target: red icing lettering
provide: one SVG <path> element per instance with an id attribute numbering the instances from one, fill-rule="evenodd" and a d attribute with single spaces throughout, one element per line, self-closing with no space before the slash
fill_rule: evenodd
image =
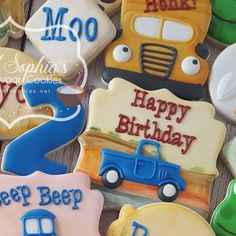
<path id="1" fill-rule="evenodd" d="M 142 108 L 146 107 L 145 106 L 144 104 L 146 95 L 148 94 L 148 92 L 137 90 L 139 89 L 134 89 L 135 94 L 136 93 L 134 102 L 130 104 L 132 105 L 130 106 L 138 107 L 138 106 Z"/>
<path id="2" fill-rule="evenodd" d="M 178 9 L 178 2 L 175 0 L 169 0 L 169 3 L 168 10 L 174 10 Z"/>
<path id="3" fill-rule="evenodd" d="M 177 104 L 172 102 L 168 102 L 169 108 L 170 106 L 168 114 L 165 118 L 167 120 L 171 120 L 171 117 L 175 115 L 176 115 L 177 111 Z"/>
<path id="4" fill-rule="evenodd" d="M 11 91 L 16 85 L 17 84 L 12 83 L 8 84 L 4 82 L 0 82 L 0 88 L 2 96 L 2 98 L 0 102 L 0 107 L 1 109 L 7 99 Z M 8 88 L 5 87 L 9 86 L 8 87 Z"/>
<path id="5" fill-rule="evenodd" d="M 146 0 L 146 7 L 144 10 L 145 13 L 152 12 L 164 11 L 183 10 L 189 10 L 196 9 L 196 0 Z"/>
<path id="6" fill-rule="evenodd" d="M 128 116 L 121 114 L 119 116 L 119 121 L 118 126 L 115 130 L 116 132 L 121 133 L 125 133 L 131 136 L 143 137 L 146 139 L 152 139 L 158 142 L 165 143 L 169 144 L 174 146 L 181 147 L 181 152 L 184 156 L 187 153 L 192 144 L 196 138 L 197 137 L 186 135 L 187 134 L 182 134 L 178 132 L 175 132 L 175 128 L 171 125 L 167 125 L 166 128 L 160 128 L 158 122 L 154 120 L 151 124 L 149 119 L 147 119 L 145 123 L 140 123 L 138 122 L 136 117 L 132 116 L 131 120 Z"/>
<path id="7" fill-rule="evenodd" d="M 146 107 L 149 111 L 150 110 L 155 111 L 156 109 L 155 104 L 156 102 L 154 98 L 152 96 L 150 99 L 149 97 Z"/>
<path id="8" fill-rule="evenodd" d="M 178 106 L 180 109 L 181 113 L 180 118 L 179 116 L 176 120 L 177 123 L 181 123 L 184 118 L 185 117 L 187 113 L 191 108 L 190 106 L 178 105 Z"/>
<path id="9" fill-rule="evenodd" d="M 149 93 L 145 91 L 134 89 L 135 95 L 134 100 L 131 104 L 131 106 L 136 107 L 142 108 L 153 111 L 154 113 L 154 117 L 157 118 L 163 118 L 167 120 L 174 120 L 178 123 L 181 123 L 185 117 L 187 113 L 191 108 L 190 106 L 187 106 L 173 102 L 168 102 L 164 100 L 159 99 L 157 100 L 153 97 L 148 97 Z M 132 130 L 129 132 L 133 132 Z"/>
<path id="10" fill-rule="evenodd" d="M 21 85 L 17 88 L 16 93 L 16 98 L 18 102 L 22 104 L 25 103 L 25 99 L 20 97 L 21 94 L 22 96 L 22 85 Z"/>
<path id="11" fill-rule="evenodd" d="M 0 91 L 1 97 L 0 104 L 0 108 L 2 108 L 10 94 L 10 93 L 16 86 L 16 84 L 14 83 L 7 84 L 6 82 L 0 82 Z M 22 98 L 20 96 L 22 89 L 22 85 L 21 85 L 16 88 L 14 92 L 15 92 L 15 96 L 17 101 L 18 102 L 22 104 L 23 103 L 25 103 L 25 100 Z"/>
<path id="12" fill-rule="evenodd" d="M 158 10 L 156 0 L 146 0 L 146 9 L 144 11 L 145 13 L 152 12 L 157 12 Z"/>
<path id="13" fill-rule="evenodd" d="M 159 118 L 161 117 L 161 113 L 164 113 L 166 111 L 167 107 L 167 102 L 162 100 L 157 100 L 157 101 L 159 104 L 157 111 L 157 112 L 154 116 L 154 117 Z"/>
<path id="14" fill-rule="evenodd" d="M 119 133 L 124 133 L 128 132 L 128 128 L 129 122 L 130 122 L 129 117 L 120 114 L 119 117 L 120 118 L 118 127 L 114 130 Z"/>
<path id="15" fill-rule="evenodd" d="M 191 6 L 188 4 L 189 0 L 181 0 L 181 4 L 179 9 L 182 10 L 190 10 L 195 7 Z"/>
<path id="16" fill-rule="evenodd" d="M 196 140 L 196 137 L 193 136 L 183 135 L 183 139 L 184 138 L 186 142 L 185 143 L 185 148 L 181 150 L 182 154 L 185 155 L 190 147 L 193 141 Z"/>

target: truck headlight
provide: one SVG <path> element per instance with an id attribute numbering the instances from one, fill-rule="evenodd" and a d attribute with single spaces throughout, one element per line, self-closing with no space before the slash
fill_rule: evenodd
<path id="1" fill-rule="evenodd" d="M 185 58 L 182 62 L 181 67 L 183 72 L 188 75 L 194 75 L 198 73 L 200 69 L 200 63 L 198 59 L 196 57 L 192 56 L 189 56 Z"/>
<path id="2" fill-rule="evenodd" d="M 122 63 L 126 62 L 131 58 L 132 54 L 131 50 L 127 45 L 121 44 L 117 46 L 116 46 L 113 51 L 113 56 L 114 60 L 115 60 L 120 63 Z"/>

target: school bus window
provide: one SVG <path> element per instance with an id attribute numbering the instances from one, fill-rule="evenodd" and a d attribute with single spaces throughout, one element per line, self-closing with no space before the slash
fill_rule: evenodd
<path id="1" fill-rule="evenodd" d="M 176 21 L 165 20 L 162 32 L 162 38 L 165 40 L 169 40 L 173 41 L 184 42 L 188 41 L 192 38 L 193 34 L 193 31 L 191 27 L 187 25 L 175 22 Z"/>
<path id="2" fill-rule="evenodd" d="M 47 234 L 52 233 L 53 233 L 53 229 L 54 231 L 53 226 L 53 225 L 50 219 L 41 219 L 41 224 L 42 232 L 45 233 L 49 233 Z"/>
<path id="3" fill-rule="evenodd" d="M 160 28 L 160 20 L 159 18 L 149 17 L 136 17 L 134 21 L 134 30 L 138 33 L 142 35 L 154 38 L 157 38 Z"/>
<path id="4" fill-rule="evenodd" d="M 33 234 L 31 235 L 38 234 L 40 230 L 39 229 L 39 225 L 38 220 L 34 219 L 27 219 L 25 222 L 25 227 L 27 234 Z"/>

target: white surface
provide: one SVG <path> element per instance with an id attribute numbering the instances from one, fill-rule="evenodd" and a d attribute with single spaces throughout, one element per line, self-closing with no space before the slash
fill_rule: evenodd
<path id="1" fill-rule="evenodd" d="M 156 38 L 157 38 L 159 30 L 160 25 L 160 21 L 159 18 L 149 17 L 137 17 L 134 22 L 134 28 L 136 31 L 138 33 L 142 35 L 151 37 Z"/>
<path id="2" fill-rule="evenodd" d="M 218 111 L 220 113 L 231 121 L 236 122 L 236 43 L 226 49 L 218 56 L 213 65 L 210 76 L 209 81 L 209 90 L 212 102 Z"/>
<path id="3" fill-rule="evenodd" d="M 131 58 L 132 54 L 131 50 L 127 45 L 121 44 L 117 46 L 116 46 L 113 51 L 113 57 L 117 62 L 122 63 L 126 62 Z M 123 48 L 127 48 L 129 50 L 126 52 L 124 52 Z"/>
<path id="4" fill-rule="evenodd" d="M 186 57 L 183 61 L 181 65 L 182 70 L 185 74 L 189 75 L 193 75 L 198 73 L 200 70 L 200 63 L 197 58 L 196 58 L 192 56 L 188 56 L 190 57 Z M 197 64 L 193 64 L 193 62 L 195 59 L 198 63 Z"/>
<path id="5" fill-rule="evenodd" d="M 189 27 L 189 26 L 179 23 L 173 21 L 165 20 L 163 29 L 162 34 L 163 39 L 176 41 L 185 42 L 191 39 L 193 33 L 192 28 Z"/>
<path id="6" fill-rule="evenodd" d="M 106 178 L 108 182 L 112 184 L 117 182 L 119 178 L 118 172 L 114 170 L 109 171 L 106 175 Z"/>
<path id="7" fill-rule="evenodd" d="M 51 220 L 49 219 L 41 219 L 41 225 L 43 234 L 44 233 L 52 233 L 53 231 L 53 225 Z"/>
<path id="8" fill-rule="evenodd" d="M 176 190 L 175 186 L 171 184 L 168 184 L 164 186 L 163 190 L 163 194 L 167 197 L 172 197 L 176 194 Z"/>
<path id="9" fill-rule="evenodd" d="M 34 219 L 27 219 L 25 223 L 26 225 L 25 224 L 26 228 L 26 232 L 29 234 L 34 234 L 35 232 L 35 234 L 39 233 L 38 220 Z"/>

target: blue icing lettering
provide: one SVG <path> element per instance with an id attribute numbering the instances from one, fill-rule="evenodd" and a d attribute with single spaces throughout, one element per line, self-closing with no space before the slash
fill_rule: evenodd
<path id="1" fill-rule="evenodd" d="M 77 204 L 80 202 L 81 202 L 82 198 L 82 194 L 81 190 L 77 189 L 73 189 L 69 191 L 72 193 L 72 197 L 74 205 L 73 205 L 72 209 L 74 210 L 79 208 Z"/>
<path id="2" fill-rule="evenodd" d="M 71 28 L 74 30 L 74 26 L 76 22 L 78 24 L 78 28 L 77 33 L 78 38 L 80 38 L 82 30 L 82 23 L 80 19 L 76 17 L 70 22 L 69 27 L 70 25 L 70 29 Z M 77 37 L 75 37 L 74 32 L 74 31 L 70 30 L 69 32 L 69 36 L 72 41 L 77 41 Z"/>
<path id="3" fill-rule="evenodd" d="M 52 9 L 48 7 L 44 7 L 42 11 L 46 13 L 46 26 L 44 27 L 53 27 L 50 29 L 51 31 L 51 36 L 49 36 L 49 28 L 45 30 L 45 35 L 41 37 L 41 40 L 52 40 L 63 41 L 66 39 L 63 35 L 62 37 L 62 29 L 63 28 L 59 27 L 59 32 L 58 36 L 55 37 L 56 32 L 59 26 L 63 24 L 63 15 L 68 12 L 68 8 L 59 8 L 56 18 L 55 23 L 53 22 Z"/>
<path id="4" fill-rule="evenodd" d="M 70 198 L 70 194 L 67 190 L 63 190 L 62 193 L 62 201 L 64 205 L 66 205 L 70 204 L 71 199 Z"/>
<path id="5" fill-rule="evenodd" d="M 54 40 L 58 41 L 62 41 L 66 40 L 66 37 L 62 35 L 63 22 L 64 16 L 69 10 L 68 8 L 60 7 L 56 15 L 56 19 L 54 21 L 53 17 L 53 13 L 52 8 L 48 7 L 43 7 L 43 11 L 46 15 L 45 35 L 41 36 L 41 40 L 47 41 Z M 81 37 L 82 33 L 84 33 L 85 37 L 85 38 L 88 42 L 92 42 L 97 38 L 98 30 L 98 22 L 96 18 L 92 17 L 89 18 L 85 21 L 83 30 L 83 23 L 80 18 L 76 17 L 72 18 L 69 24 L 68 34 L 70 40 L 75 42 L 78 40 L 77 39 Z M 75 30 L 75 25 L 77 25 L 77 30 Z M 57 32 L 58 31 L 59 31 L 57 36 L 55 36 Z"/>
<path id="6" fill-rule="evenodd" d="M 10 204 L 9 194 L 7 192 L 3 191 L 0 193 L 0 198 L 2 203 L 6 206 Z"/>
<path id="7" fill-rule="evenodd" d="M 72 209 L 75 210 L 79 209 L 78 204 L 79 203 L 81 202 L 82 198 L 82 193 L 80 189 L 62 190 L 61 194 L 60 192 L 55 190 L 53 191 L 51 191 L 49 187 L 44 186 L 40 186 L 36 188 L 39 192 L 40 200 L 39 205 L 41 206 L 45 206 L 50 204 L 59 205 L 63 204 L 64 205 L 69 205 L 71 202 L 72 206 Z"/>
<path id="8" fill-rule="evenodd" d="M 25 185 L 21 186 L 20 186 L 15 189 L 19 190 L 21 196 L 23 200 L 22 206 L 26 206 L 29 205 L 29 201 L 28 203 L 27 198 L 28 198 L 32 195 L 31 194 L 29 187 Z"/>
<path id="9" fill-rule="evenodd" d="M 37 187 L 37 189 L 40 193 L 40 197 L 41 199 L 39 203 L 40 206 L 44 206 L 50 204 L 51 202 L 50 189 L 48 187 L 44 186 L 42 187 Z"/>
<path id="10" fill-rule="evenodd" d="M 63 83 L 55 81 L 51 82 L 42 80 L 24 84 L 23 89 L 24 96 L 27 102 L 32 108 L 44 104 L 50 104 L 54 109 L 54 117 L 47 122 L 23 134 L 10 143 L 6 148 L 3 155 L 2 170 L 19 175 L 25 176 L 31 174 L 36 171 L 41 171 L 45 173 L 54 175 L 67 173 L 67 166 L 53 161 L 46 158 L 46 154 L 68 143 L 79 135 L 83 128 L 85 117 L 84 107 L 78 101 L 78 104 L 66 105 L 66 101 L 63 100 L 64 96 L 60 97 L 59 88 L 66 86 Z M 25 145 L 33 142 L 31 141 L 34 140 L 32 145 Z M 47 93 L 43 92 L 47 90 Z"/>
<path id="11" fill-rule="evenodd" d="M 144 226 L 134 221 L 132 224 L 132 225 L 134 228 L 133 232 L 132 232 L 131 236 L 136 236 L 138 235 L 143 236 L 147 236 L 148 232 L 147 228 Z M 138 232 L 142 233 L 144 234 L 138 234 Z"/>
<path id="12" fill-rule="evenodd" d="M 27 185 L 21 185 L 23 186 L 18 186 L 15 188 L 11 188 L 10 191 L 1 191 L 0 194 L 0 205 L 8 206 L 9 205 L 13 202 L 20 202 L 22 199 L 22 206 L 28 206 L 29 204 L 28 199 L 31 195 L 31 192 Z"/>
<path id="13" fill-rule="evenodd" d="M 15 189 L 13 188 L 11 189 L 10 190 L 10 196 L 12 200 L 12 201 L 17 202 L 21 201 L 20 200 L 19 192 Z"/>
<path id="14" fill-rule="evenodd" d="M 97 21 L 94 17 L 90 17 L 92 18 L 87 19 L 85 23 L 85 38 L 90 42 L 94 41 L 96 39 L 97 35 L 98 22 Z M 92 35 L 90 32 L 90 28 L 91 24 L 93 28 L 92 29 Z"/>

